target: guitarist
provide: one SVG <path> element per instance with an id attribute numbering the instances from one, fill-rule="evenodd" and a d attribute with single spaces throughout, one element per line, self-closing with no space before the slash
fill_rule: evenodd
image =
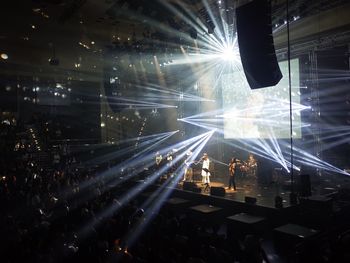
<path id="1" fill-rule="evenodd" d="M 238 159 L 234 157 L 235 158 L 232 158 L 229 164 L 229 184 L 228 189 L 232 190 L 232 186 L 233 188 L 233 190 L 236 191 L 235 177 L 237 172 L 238 166 Z"/>

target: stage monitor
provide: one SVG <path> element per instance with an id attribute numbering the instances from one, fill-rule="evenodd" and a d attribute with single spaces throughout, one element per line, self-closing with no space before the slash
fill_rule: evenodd
<path id="1" fill-rule="evenodd" d="M 223 74 L 221 78 L 222 94 L 223 97 L 224 139 L 265 139 L 270 138 L 281 139 L 290 137 L 289 85 L 288 76 L 288 64 L 286 60 L 279 63 L 283 76 L 280 82 L 275 86 L 260 89 L 252 90 L 249 86 L 242 69 L 228 74 Z M 301 123 L 300 110 L 303 106 L 300 105 L 299 61 L 299 60 L 294 58 L 291 62 L 292 103 L 293 105 L 293 138 L 301 138 Z"/>

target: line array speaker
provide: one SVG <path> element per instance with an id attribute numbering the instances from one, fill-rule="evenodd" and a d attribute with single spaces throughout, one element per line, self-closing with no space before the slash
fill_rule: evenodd
<path id="1" fill-rule="evenodd" d="M 236 17 L 238 41 L 243 68 L 248 82 L 252 90 L 255 89 L 276 85 L 281 80 L 282 76 L 277 60 L 273 41 L 271 19 L 271 4 L 269 0 L 254 0 L 251 2 L 241 6 L 236 10 Z"/>

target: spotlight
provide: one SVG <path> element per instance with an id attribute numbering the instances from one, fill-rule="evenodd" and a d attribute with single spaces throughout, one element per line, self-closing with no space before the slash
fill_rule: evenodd
<path id="1" fill-rule="evenodd" d="M 234 48 L 234 46 L 229 45 L 225 45 L 221 51 L 221 55 L 219 56 L 224 60 L 229 61 L 233 61 L 237 59 L 238 57 L 238 50 Z"/>
<path id="2" fill-rule="evenodd" d="M 214 32 L 215 27 L 214 23 L 210 20 L 208 21 L 207 22 L 208 34 L 213 34 Z"/>
<path id="3" fill-rule="evenodd" d="M 8 55 L 6 53 L 2 53 L 1 56 L 2 59 L 7 60 L 8 59 Z"/>
<path id="4" fill-rule="evenodd" d="M 223 51 L 222 55 L 223 59 L 228 60 L 232 60 L 234 57 L 234 53 L 232 49 L 228 48 L 227 48 L 224 50 Z"/>
<path id="5" fill-rule="evenodd" d="M 196 39 L 197 39 L 197 33 L 196 29 L 192 28 L 190 30 L 190 34 L 191 38 Z"/>
<path id="6" fill-rule="evenodd" d="M 49 60 L 49 64 L 53 66 L 58 66 L 60 62 L 59 63 L 59 59 L 55 58 L 50 58 Z"/>

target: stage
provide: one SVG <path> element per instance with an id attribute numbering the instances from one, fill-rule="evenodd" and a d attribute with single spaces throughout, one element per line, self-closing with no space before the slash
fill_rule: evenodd
<path id="1" fill-rule="evenodd" d="M 256 198 L 256 205 L 264 207 L 275 208 L 275 197 L 278 195 L 282 197 L 283 207 L 290 207 L 289 197 L 290 191 L 284 190 L 282 185 L 278 185 L 273 183 L 267 186 L 261 185 L 255 180 L 246 180 L 242 179 L 236 180 L 236 190 L 228 189 L 228 178 L 225 183 L 224 178 L 216 178 L 210 182 L 210 187 L 221 188 L 225 188 L 225 195 L 220 197 L 230 200 L 245 203 L 246 197 Z M 200 194 L 210 196 L 210 189 L 205 190 L 205 186 L 199 181 L 194 181 L 195 186 L 200 189 Z M 180 182 L 176 188 L 183 191 L 183 186 L 185 182 Z"/>
<path id="2" fill-rule="evenodd" d="M 296 196 L 296 203 L 290 203 L 291 186 L 287 178 L 282 182 L 263 183 L 259 178 L 255 180 L 238 177 L 236 181 L 236 191 L 227 189 L 228 183 L 227 176 L 215 174 L 218 176 L 211 176 L 210 188 L 205 185 L 195 177 L 195 182 L 181 181 L 182 177 L 177 177 L 173 174 L 150 185 L 147 179 L 139 180 L 137 188 L 142 192 L 137 199 L 142 204 L 148 204 L 153 200 L 162 202 L 162 206 L 171 213 L 181 216 L 185 214 L 201 222 L 207 222 L 221 224 L 231 222 L 229 218 L 239 215 L 244 215 L 248 221 L 252 218 L 264 218 L 266 225 L 265 230 L 271 230 L 284 224 L 293 223 L 316 229 L 327 229 L 333 222 L 334 218 L 343 223 L 349 210 L 348 191 L 345 190 L 350 188 L 350 181 L 346 176 L 324 175 L 316 179 L 312 177 L 311 184 L 311 195 L 303 196 L 300 187 L 300 178 L 296 177 L 294 192 Z M 279 198 L 281 206 L 275 205 Z M 203 210 L 198 212 L 199 207 Z M 333 176 L 333 180 L 328 179 Z"/>
<path id="3" fill-rule="evenodd" d="M 223 196 L 213 195 L 217 197 L 241 203 L 246 203 L 246 196 L 249 199 L 256 198 L 256 205 L 259 206 L 269 208 L 275 208 L 275 200 L 276 196 L 280 196 L 282 199 L 283 209 L 291 206 L 290 200 L 291 186 L 289 178 L 283 178 L 285 179 L 278 182 L 261 183 L 258 179 L 236 178 L 236 191 L 228 189 L 228 178 L 215 176 L 211 178 L 210 188 L 215 188 L 224 188 L 225 192 Z M 310 196 L 326 197 L 334 195 L 342 188 L 350 188 L 350 179 L 344 176 L 328 175 L 324 175 L 318 178 L 312 177 L 309 187 L 310 192 Z M 189 191 L 206 196 L 212 196 L 209 189 L 205 190 L 206 186 L 197 178 L 193 183 L 198 190 L 194 191 L 187 188 L 184 190 L 184 184 L 189 182 L 180 181 L 175 188 L 181 191 Z M 294 191 L 298 196 L 299 198 L 303 196 L 300 181 L 299 175 L 295 176 Z"/>

